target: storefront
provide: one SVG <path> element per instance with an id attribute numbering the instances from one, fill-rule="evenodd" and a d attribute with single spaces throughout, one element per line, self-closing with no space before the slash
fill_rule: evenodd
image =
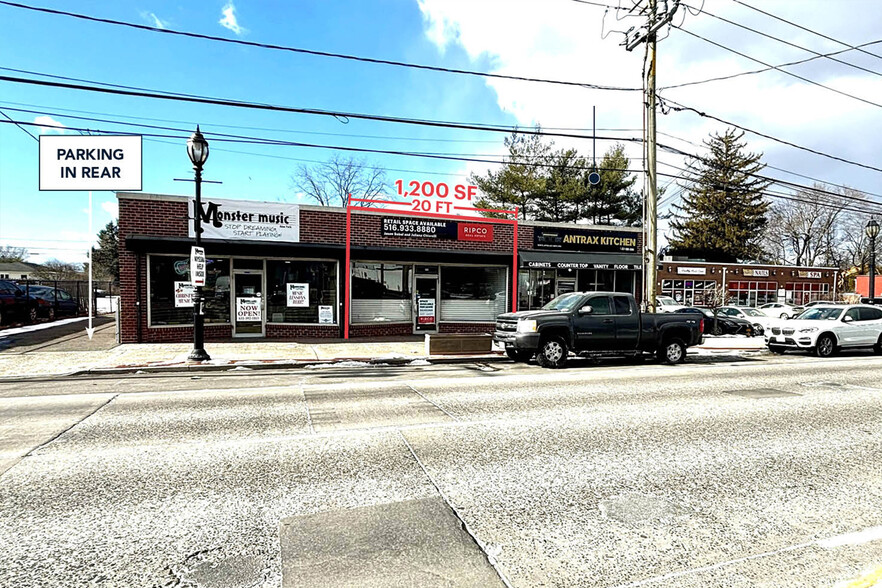
<path id="1" fill-rule="evenodd" d="M 658 273 L 658 286 L 660 295 L 671 297 L 680 304 L 691 306 L 711 306 L 713 301 L 725 304 L 756 307 L 773 302 L 801 305 L 816 300 L 835 300 L 838 269 L 830 267 L 800 267 L 773 265 L 731 264 L 664 260 Z"/>
<path id="2" fill-rule="evenodd" d="M 275 203 L 206 199 L 201 213 L 207 270 L 204 298 L 206 340 L 265 338 L 288 340 L 318 337 L 342 337 L 348 303 L 350 337 L 492 331 L 496 316 L 511 309 L 513 297 L 521 310 L 539 307 L 558 294 L 576 290 L 610 290 L 635 293 L 640 291 L 639 229 L 524 223 L 518 225 L 516 252 L 513 226 L 474 219 L 417 219 L 383 210 L 351 214 L 349 271 L 345 265 L 346 215 L 342 209 Z M 193 201 L 185 197 L 120 192 L 121 329 L 123 342 L 191 341 L 193 308 L 188 255 L 193 241 L 192 225 Z M 512 292 L 514 278 L 517 271 L 517 292 Z"/>

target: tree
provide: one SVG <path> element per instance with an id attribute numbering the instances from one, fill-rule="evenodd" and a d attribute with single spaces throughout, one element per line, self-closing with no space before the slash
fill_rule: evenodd
<path id="1" fill-rule="evenodd" d="M 0 262 L 22 262 L 26 260 L 28 256 L 28 250 L 23 247 L 18 247 L 7 245 L 0 246 Z"/>
<path id="2" fill-rule="evenodd" d="M 551 148 L 553 143 L 545 143 L 540 135 L 526 135 L 515 131 L 503 141 L 509 153 L 504 160 L 502 169 L 498 171 L 488 171 L 484 177 L 473 173 L 471 179 L 483 194 L 474 205 L 479 208 L 502 209 L 518 208 L 521 219 L 533 218 L 537 208 L 542 208 L 541 202 L 546 192 L 546 173 L 541 164 L 547 163 L 551 158 Z M 498 216 L 491 213 L 486 216 Z M 537 125 L 536 130 L 541 130 Z"/>
<path id="3" fill-rule="evenodd" d="M 586 161 L 574 149 L 562 149 L 550 155 L 551 166 L 547 170 L 545 181 L 544 192 L 537 195 L 535 206 L 534 218 L 539 221 L 556 222 L 574 222 L 577 218 L 577 211 L 576 204 L 584 199 L 587 188 L 587 182 L 585 176 Z"/>
<path id="4" fill-rule="evenodd" d="M 83 270 L 81 265 L 62 261 L 55 259 L 51 259 L 35 269 L 36 276 L 41 279 L 52 280 L 75 280 L 83 278 Z"/>
<path id="5" fill-rule="evenodd" d="M 746 142 L 741 142 L 744 133 L 729 129 L 723 134 L 714 134 L 704 142 L 711 153 L 705 157 L 694 157 L 684 187 L 683 205 L 675 205 L 675 218 L 671 223 L 675 233 L 671 248 L 675 254 L 684 254 L 718 262 L 754 261 L 763 257 L 762 241 L 769 204 L 762 195 L 770 182 L 756 176 L 765 166 L 760 163 L 761 154 L 745 153 Z"/>
<path id="6" fill-rule="evenodd" d="M 308 166 L 304 164 L 299 165 L 296 171 L 291 177 L 291 187 L 322 206 L 346 206 L 350 195 L 354 198 L 369 200 L 375 200 L 384 194 L 388 187 L 384 169 L 366 164 L 365 160 L 334 154 L 327 162 Z M 359 206 L 370 207 L 371 202 L 358 202 Z"/>
<path id="7" fill-rule="evenodd" d="M 98 275 L 116 280 L 119 280 L 119 229 L 118 224 L 114 221 L 110 221 L 98 234 L 98 248 L 92 248 L 92 261 L 95 269 Z"/>

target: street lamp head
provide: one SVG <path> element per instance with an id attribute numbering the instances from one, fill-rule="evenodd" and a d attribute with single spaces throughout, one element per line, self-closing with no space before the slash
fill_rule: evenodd
<path id="1" fill-rule="evenodd" d="M 197 129 L 187 142 L 187 150 L 189 158 L 195 167 L 201 168 L 208 158 L 209 152 L 209 146 L 203 135 L 201 133 L 197 124 Z"/>
<path id="2" fill-rule="evenodd" d="M 867 223 L 866 228 L 866 234 L 870 239 L 874 239 L 878 236 L 879 232 L 879 224 L 876 220 L 871 218 L 869 222 Z"/>

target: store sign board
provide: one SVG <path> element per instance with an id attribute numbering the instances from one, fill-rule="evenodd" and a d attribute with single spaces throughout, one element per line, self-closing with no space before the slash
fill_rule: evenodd
<path id="1" fill-rule="evenodd" d="M 424 239 L 455 240 L 477 242 L 492 242 L 494 235 L 493 226 L 488 224 L 464 223 L 453 221 L 413 218 L 389 218 L 382 218 L 382 236 L 387 237 L 410 237 Z"/>
<path id="2" fill-rule="evenodd" d="M 39 191 L 65 191 L 69 190 L 90 191 L 140 191 L 142 187 L 142 136 L 40 135 L 39 140 Z"/>
<path id="3" fill-rule="evenodd" d="M 333 324 L 333 306 L 327 305 L 320 305 L 318 310 L 319 310 L 318 316 L 319 320 L 319 324 Z"/>
<path id="4" fill-rule="evenodd" d="M 418 324 L 435 324 L 435 298 L 420 298 L 418 302 Z"/>
<path id="5" fill-rule="evenodd" d="M 309 307 L 309 284 L 305 283 L 287 283 L 287 307 Z"/>
<path id="6" fill-rule="evenodd" d="M 195 288 L 191 282 L 181 281 L 174 281 L 174 304 L 176 308 L 191 308 L 194 306 L 193 299 Z"/>
<path id="7" fill-rule="evenodd" d="M 799 278 L 818 279 L 822 278 L 822 272 L 818 271 L 803 271 L 801 270 L 797 272 Z"/>
<path id="8" fill-rule="evenodd" d="M 212 199 L 202 199 L 200 216 L 202 232 L 202 238 L 213 239 L 288 242 L 299 242 L 299 228 L 300 220 L 298 204 Z M 194 219 L 195 200 L 191 199 L 189 203 L 189 217 Z M 196 237 L 192 220 L 189 224 L 189 237 Z"/>
<path id="9" fill-rule="evenodd" d="M 190 265 L 189 265 L 191 272 L 191 282 L 193 286 L 204 286 L 206 277 L 206 268 L 205 251 L 203 247 L 191 246 Z"/>
<path id="10" fill-rule="evenodd" d="M 743 268 L 742 275 L 749 277 L 769 277 L 770 273 L 768 269 Z"/>
<path id="11" fill-rule="evenodd" d="M 637 264 L 617 264 L 599 263 L 577 262 L 564 262 L 556 261 L 552 262 L 532 261 L 528 261 L 525 266 L 531 269 L 597 269 L 620 270 L 637 270 L 641 269 L 641 265 Z"/>
<path id="12" fill-rule="evenodd" d="M 703 267 L 677 267 L 677 274 L 684 275 L 707 275 L 707 268 Z"/>
<path id="13" fill-rule="evenodd" d="M 534 231 L 534 248 L 592 252 L 623 252 L 632 253 L 637 252 L 638 248 L 636 234 L 594 229 L 551 229 L 536 227 Z"/>
<path id="14" fill-rule="evenodd" d="M 236 297 L 236 322 L 260 322 L 262 319 L 261 314 L 260 297 Z"/>

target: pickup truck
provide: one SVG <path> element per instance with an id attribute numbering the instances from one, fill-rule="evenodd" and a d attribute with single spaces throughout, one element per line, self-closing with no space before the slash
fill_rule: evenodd
<path id="1" fill-rule="evenodd" d="M 502 314 L 497 317 L 493 340 L 504 345 L 507 355 L 515 361 L 527 361 L 535 355 L 538 365 L 549 368 L 563 368 L 571 351 L 579 355 L 591 357 L 654 354 L 661 360 L 672 365 L 685 360 L 687 347 L 701 344 L 705 322 L 701 316 L 673 313 L 660 314 L 640 313 L 633 295 L 614 292 L 575 292 L 560 295 L 538 310 Z"/>

